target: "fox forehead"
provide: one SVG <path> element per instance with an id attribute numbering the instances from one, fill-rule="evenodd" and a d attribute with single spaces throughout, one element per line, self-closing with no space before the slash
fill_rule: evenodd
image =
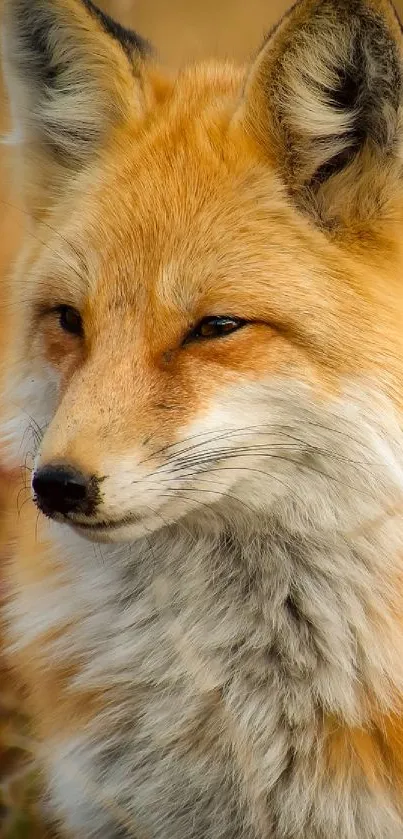
<path id="1" fill-rule="evenodd" d="M 228 111 L 225 97 L 216 102 L 212 93 L 204 111 L 186 107 L 186 97 L 180 105 L 174 96 L 142 131 L 128 122 L 115 130 L 93 166 L 78 177 L 70 201 L 57 208 L 56 225 L 81 256 L 82 299 L 92 301 L 95 316 L 103 320 L 105 314 L 127 306 L 142 314 L 146 310 L 187 321 L 210 314 L 242 315 L 252 320 L 300 320 L 300 305 L 305 310 L 310 299 L 313 319 L 321 298 L 328 293 L 334 306 L 338 290 L 326 278 L 326 264 L 331 260 L 333 276 L 340 259 L 331 244 L 303 218 L 296 214 L 274 169 L 262 164 L 257 150 Z M 72 283 L 77 284 L 76 271 Z"/>
<path id="2" fill-rule="evenodd" d="M 262 173 L 263 185 L 259 183 L 250 159 L 242 172 L 238 161 L 234 168 L 229 160 L 233 145 L 221 128 L 222 140 L 219 148 L 213 146 L 209 126 L 197 124 L 199 117 L 188 117 L 180 122 L 166 119 L 141 135 L 128 124 L 116 131 L 95 165 L 78 177 L 74 186 L 70 212 L 69 200 L 58 207 L 55 225 L 82 255 L 82 279 L 98 288 L 105 278 L 110 296 L 117 293 L 118 299 L 135 300 L 147 286 L 163 298 L 168 286 L 178 305 L 186 311 L 195 301 L 189 299 L 190 289 L 196 296 L 200 290 L 200 279 L 192 269 L 203 264 L 203 292 L 211 278 L 218 279 L 224 268 L 223 254 L 231 261 L 237 246 L 241 248 L 255 217 L 257 190 L 261 192 L 262 202 L 267 205 L 267 180 L 274 189 L 274 178 Z"/>

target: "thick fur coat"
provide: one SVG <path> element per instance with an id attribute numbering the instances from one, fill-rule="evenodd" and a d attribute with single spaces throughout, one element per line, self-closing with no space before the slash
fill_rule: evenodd
<path id="1" fill-rule="evenodd" d="M 403 482 L 402 108 L 402 30 L 387 0 L 301 0 L 269 36 L 249 68 L 204 63 L 167 77 L 158 66 L 146 41 L 114 23 L 87 0 L 6 0 L 4 53 L 15 121 L 17 171 L 31 226 L 14 280 L 8 388 L 4 400 L 3 434 L 12 468 L 23 463 L 27 482 L 9 513 L 14 535 L 6 613 L 10 658 L 26 686 L 46 785 L 45 804 L 68 836 L 92 839 L 400 839 L 403 835 Z"/>

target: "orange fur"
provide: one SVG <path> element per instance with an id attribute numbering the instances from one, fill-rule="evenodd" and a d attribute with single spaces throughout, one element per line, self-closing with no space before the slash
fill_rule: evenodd
<path id="1" fill-rule="evenodd" d="M 202 64 L 167 78 L 155 66 L 128 61 L 75 0 L 58 0 L 64 22 L 68 11 L 79 16 L 79 34 L 97 60 L 94 84 L 106 106 L 107 131 L 94 159 L 76 169 L 59 167 L 42 146 L 26 156 L 25 196 L 38 236 L 27 250 L 22 276 L 31 277 L 27 288 L 23 283 L 10 319 L 14 336 L 9 363 L 18 366 L 30 351 L 60 376 L 60 398 L 55 418 L 45 436 L 40 455 L 42 463 L 69 462 L 88 474 L 106 475 L 110 455 L 123 462 L 133 439 L 145 458 L 178 442 L 181 430 L 204 418 L 210 405 L 227 388 L 277 377 L 311 386 L 319 403 L 341 392 L 346 378 L 374 379 L 399 413 L 403 410 L 403 296 L 401 291 L 403 195 L 392 168 L 382 169 L 368 149 L 344 172 L 320 189 L 313 213 L 306 211 L 313 193 L 304 187 L 313 167 L 311 149 L 300 165 L 288 159 L 279 126 L 266 119 L 265 96 L 277 96 L 278 64 L 291 37 L 288 17 L 280 26 L 273 51 L 264 48 L 250 71 L 216 63 Z M 342 786 L 351 775 L 369 786 L 393 790 L 403 813 L 402 716 L 381 708 L 371 694 L 363 696 L 363 706 L 377 706 L 358 727 L 325 715 L 317 769 Z M 79 659 L 48 663 L 48 648 L 70 629 L 68 621 L 53 632 L 47 629 L 15 654 L 14 663 L 28 685 L 31 709 L 42 740 L 84 730 L 108 703 L 108 691 L 71 688 L 81 666 Z M 37 585 L 60 586 L 59 573 L 73 574 L 47 541 L 47 523 L 39 521 L 32 501 L 27 501 L 19 517 L 15 496 L 10 500 L 9 523 L 15 544 L 9 588 L 33 598 Z M 195 324 L 212 314 L 240 317 L 250 324 L 222 341 L 182 343 Z M 61 332 L 53 308 L 60 300 L 82 312 L 86 341 Z M 221 715 L 220 692 L 212 692 L 206 705 L 213 718 L 211 731 L 201 709 L 198 748 L 202 751 Z M 318 2 L 303 2 L 290 21 L 297 32 L 309 19 Z M 368 4 L 384 14 L 395 40 L 401 38 L 386 1 Z M 46 198 L 55 177 L 64 199 Z M 328 203 L 335 213 L 322 223 Z M 360 168 L 368 173 L 356 189 Z M 370 212 L 361 207 L 364 193 Z M 403 614 L 403 590 L 398 598 Z M 110 74 L 111 61 L 118 72 Z"/>

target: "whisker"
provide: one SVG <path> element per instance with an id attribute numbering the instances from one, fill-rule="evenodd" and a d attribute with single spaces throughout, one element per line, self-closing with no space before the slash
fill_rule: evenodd
<path id="1" fill-rule="evenodd" d="M 211 506 L 201 501 L 196 501 L 196 500 L 182 495 L 180 500 L 186 500 L 193 504 L 197 506 L 201 506 L 208 510 L 211 514 Z M 169 498 L 171 501 L 173 497 L 177 497 L 177 492 L 181 490 L 176 490 L 170 494 L 161 494 L 161 498 Z"/>
<path id="2" fill-rule="evenodd" d="M 180 488 L 167 486 L 163 486 L 165 490 L 172 490 L 172 497 L 176 497 L 178 492 L 188 491 L 200 493 L 214 493 L 220 495 L 224 495 L 232 500 L 236 501 L 244 507 L 251 513 L 256 514 L 256 509 L 253 508 L 241 499 L 227 492 L 223 493 L 220 493 L 219 490 L 203 489 L 196 487 L 188 487 Z"/>
<path id="3" fill-rule="evenodd" d="M 40 511 L 39 510 L 36 517 L 35 532 L 35 542 L 38 543 L 38 528 L 41 515 Z"/>
<path id="4" fill-rule="evenodd" d="M 139 462 L 139 465 L 143 465 L 156 456 L 160 454 L 164 454 L 174 448 L 182 446 L 178 453 L 178 457 L 201 446 L 209 444 L 218 440 L 247 433 L 251 434 L 257 432 L 266 435 L 276 435 L 280 434 L 288 439 L 293 440 L 301 446 L 309 446 L 315 450 L 315 446 L 306 442 L 295 435 L 295 428 L 290 425 L 263 424 L 251 425 L 238 428 L 228 429 L 224 432 L 217 430 L 202 432 L 187 437 L 184 441 L 171 443 L 151 452 L 146 458 Z M 364 442 L 341 430 L 317 422 L 304 420 L 305 425 L 342 436 L 347 440 L 361 446 L 364 449 L 372 453 L 370 448 Z M 198 442 L 187 448 L 185 447 L 187 443 L 198 438 Z M 200 440 L 201 437 L 206 439 Z"/>
<path id="5" fill-rule="evenodd" d="M 28 496 L 23 502 L 20 508 L 19 504 L 21 493 L 25 492 L 29 492 L 27 487 L 21 487 L 17 495 L 16 503 L 17 509 L 17 514 L 19 518 L 22 510 L 25 505 L 30 499 L 30 493 Z"/>
<path id="6" fill-rule="evenodd" d="M 27 434 L 31 432 L 33 439 L 37 449 L 44 436 L 44 429 L 46 429 L 46 425 L 42 428 L 39 424 L 34 418 L 27 410 L 20 406 L 17 407 L 27 416 L 30 421 L 29 425 L 26 428 L 22 437 L 20 448 L 22 448 Z M 33 457 L 32 453 L 29 454 Z"/>
<path id="7" fill-rule="evenodd" d="M 215 460 L 232 456 L 248 454 L 259 457 L 262 456 L 272 456 L 274 459 L 278 450 L 285 450 L 305 455 L 313 453 L 326 459 L 328 458 L 333 461 L 362 468 L 372 465 L 353 460 L 329 453 L 322 449 L 309 447 L 302 449 L 290 444 L 282 444 L 276 445 L 271 452 L 270 447 L 257 444 L 249 446 L 242 446 L 238 448 L 232 448 L 224 447 L 220 449 L 214 449 L 210 452 L 203 452 L 201 456 L 197 455 L 193 455 L 189 458 L 175 458 L 159 467 L 161 472 L 167 469 L 190 465 L 194 463 L 197 465 L 203 463 L 209 458 Z"/>
<path id="8" fill-rule="evenodd" d="M 237 428 L 224 434 L 218 430 L 211 432 L 200 432 L 194 435 L 191 435 L 182 442 L 175 442 L 164 446 L 157 450 L 155 450 L 151 453 L 146 458 L 139 462 L 139 466 L 145 464 L 159 454 L 164 454 L 172 449 L 192 440 L 207 436 L 207 443 L 212 442 L 218 439 L 223 439 L 233 434 L 242 433 Z M 204 439 L 202 442 L 190 447 L 187 449 L 180 450 L 179 455 L 184 454 L 189 451 L 191 451 L 199 446 L 204 444 Z M 256 426 L 250 426 L 251 429 L 258 427 Z"/>
<path id="9" fill-rule="evenodd" d="M 294 497 L 297 497 L 300 502 L 304 504 L 304 500 L 300 496 L 295 493 L 294 489 L 291 490 L 290 486 L 285 481 L 270 473 L 264 472 L 260 470 L 250 469 L 247 467 L 240 467 L 239 469 L 235 467 L 229 467 L 226 469 L 216 469 L 209 470 L 207 474 L 223 471 L 239 471 L 250 472 L 260 474 L 269 479 L 275 481 L 282 486 L 289 492 L 292 492 Z M 189 477 L 193 477 L 194 473 L 184 473 L 183 475 L 173 476 L 173 480 L 179 481 L 188 479 Z M 215 482 L 215 479 L 197 478 L 197 483 L 204 483 Z M 153 485 L 159 489 L 162 483 L 166 489 L 165 481 Z M 185 490 L 190 489 L 193 491 L 202 491 L 197 487 L 190 488 L 184 488 Z M 173 492 L 180 491 L 180 487 L 172 487 Z M 251 512 L 256 513 L 256 508 L 249 508 Z M 233 496 L 235 500 L 242 501 L 237 496 Z M 226 486 L 226 484 L 221 484 L 221 486 Z M 220 486 L 217 482 L 216 486 Z"/>
<path id="10" fill-rule="evenodd" d="M 25 464 L 21 464 L 20 467 L 19 467 L 22 473 L 28 473 L 32 474 L 33 470 Z"/>
<path id="11" fill-rule="evenodd" d="M 274 454 L 268 454 L 262 453 L 259 457 L 270 460 L 279 461 L 291 464 L 306 472 L 312 472 L 329 481 L 344 487 L 371 497 L 371 493 L 365 489 L 356 487 L 343 481 L 335 476 L 314 467 L 310 464 L 305 464 L 292 458 Z M 218 466 L 213 469 L 209 468 L 205 470 L 209 472 L 216 471 L 224 471 L 227 469 L 238 471 L 251 471 L 250 467 L 232 467 Z M 225 460 L 239 459 L 254 456 L 247 453 L 240 453 L 237 452 L 225 455 Z M 206 458 L 191 467 L 195 470 L 199 467 L 204 467 L 211 463 L 216 463 L 216 458 L 212 456 L 210 458 Z M 262 470 L 253 470 L 268 477 L 277 479 L 277 476 L 267 473 Z M 189 472 L 182 472 L 182 477 L 187 476 L 198 475 L 198 471 Z M 182 467 L 177 466 L 172 468 L 172 473 L 181 472 Z M 154 477 L 158 474 L 163 473 L 163 470 L 153 472 Z"/>

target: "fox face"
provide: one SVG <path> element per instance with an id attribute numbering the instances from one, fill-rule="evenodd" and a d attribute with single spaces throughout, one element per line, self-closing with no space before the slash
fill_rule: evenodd
<path id="1" fill-rule="evenodd" d="M 94 540 L 129 540 L 194 513 L 220 516 L 226 507 L 262 513 L 278 498 L 288 497 L 296 480 L 304 491 L 307 463 L 335 462 L 341 433 L 317 432 L 324 415 L 343 416 L 343 403 L 359 411 L 359 397 L 346 396 L 352 381 L 362 390 L 373 380 L 396 408 L 401 400 L 401 292 L 395 277 L 401 267 L 401 32 L 388 2 L 301 2 L 270 35 L 249 69 L 208 64 L 183 71 L 174 79 L 164 77 L 144 40 L 114 24 L 91 3 L 77 0 L 7 0 L 5 48 L 8 75 L 23 157 L 20 176 L 31 227 L 15 286 L 15 333 L 9 402 L 20 406 L 12 420 L 19 449 L 31 416 L 37 425 L 32 490 L 39 510 Z M 360 449 L 368 433 L 357 418 L 351 420 Z"/>

